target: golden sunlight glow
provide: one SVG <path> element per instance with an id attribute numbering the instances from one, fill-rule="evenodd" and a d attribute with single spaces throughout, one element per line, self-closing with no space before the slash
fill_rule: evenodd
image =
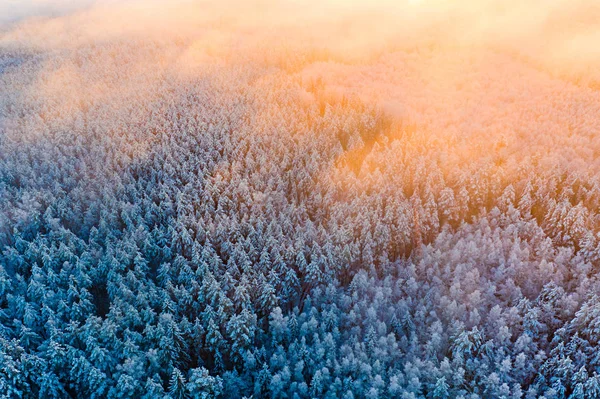
<path id="1" fill-rule="evenodd" d="M 600 165 L 600 0 L 0 0 L 0 360 L 0 397 L 167 398 L 600 398 Z"/>
<path id="2" fill-rule="evenodd" d="M 61 16 L 26 19 L 4 27 L 0 34 L 0 45 L 9 48 L 61 51 L 71 54 L 95 42 L 134 43 L 156 42 L 151 51 L 140 51 L 135 46 L 128 53 L 128 76 L 117 84 L 107 78 L 117 66 L 111 56 L 103 55 L 82 69 L 75 55 L 60 65 L 52 63 L 42 70 L 31 90 L 47 102 L 56 103 L 53 109 L 64 118 L 79 103 L 103 98 L 116 109 L 130 97 L 145 93 L 147 99 L 155 98 L 161 79 L 193 80 L 217 67 L 235 68 L 240 66 L 277 71 L 263 76 L 261 80 L 289 78 L 297 80 L 304 89 L 318 80 L 322 89 L 303 98 L 332 105 L 332 98 L 351 98 L 383 111 L 398 121 L 416 125 L 431 138 L 455 145 L 452 156 L 443 161 L 447 170 L 460 160 L 485 154 L 501 140 L 507 146 L 515 145 L 522 134 L 554 134 L 557 141 L 566 116 L 553 102 L 557 95 L 568 96 L 586 108 L 596 110 L 600 97 L 586 88 L 600 86 L 600 25 L 595 23 L 600 15 L 600 4 L 591 0 L 534 0 L 526 2 L 515 0 L 379 0 L 280 1 L 270 0 L 242 1 L 132 1 L 121 2 L 98 1 L 91 6 Z M 580 129 L 591 129 L 595 124 L 595 113 L 585 113 L 577 122 Z M 477 146 L 469 145 L 468 136 L 480 136 Z M 68 97 L 58 95 L 66 86 L 71 91 Z M 467 140 L 457 145 L 457 137 Z"/>

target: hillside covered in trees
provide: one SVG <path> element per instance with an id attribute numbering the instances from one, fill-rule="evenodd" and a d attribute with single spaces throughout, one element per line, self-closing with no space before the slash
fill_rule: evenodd
<path id="1" fill-rule="evenodd" d="M 600 36 L 600 7 L 592 1 L 521 2 L 490 0 L 453 5 L 442 0 L 363 3 L 270 1 L 230 2 L 154 1 L 97 4 L 0 23 L 0 398 L 245 398 L 558 399 L 600 398 L 600 54 L 594 44 Z"/>

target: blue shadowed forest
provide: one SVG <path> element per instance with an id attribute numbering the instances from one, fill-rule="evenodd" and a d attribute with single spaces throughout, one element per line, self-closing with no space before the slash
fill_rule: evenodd
<path id="1" fill-rule="evenodd" d="M 531 2 L 416 0 L 363 2 L 225 1 L 87 1 L 81 8 L 62 0 L 54 7 L 29 0 L 11 16 L 8 5 L 0 22 L 0 398 L 159 398 L 182 399 L 242 398 L 447 399 L 453 398 L 562 399 L 600 398 L 600 117 L 600 54 L 593 48 L 600 34 L 600 7 L 590 0 Z"/>

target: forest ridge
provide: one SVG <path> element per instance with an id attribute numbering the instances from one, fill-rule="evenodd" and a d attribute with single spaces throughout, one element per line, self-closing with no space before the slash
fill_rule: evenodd
<path id="1" fill-rule="evenodd" d="M 0 398 L 141 398 L 190 399 L 241 398 L 448 399 L 452 398 L 561 399 L 600 398 L 600 104 L 600 4 L 592 0 L 506 0 L 250 1 L 26 0 L 21 4 L 0 4 Z"/>

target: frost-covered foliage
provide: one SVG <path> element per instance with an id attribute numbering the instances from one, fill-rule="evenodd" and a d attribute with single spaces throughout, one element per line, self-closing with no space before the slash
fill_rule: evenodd
<path id="1" fill-rule="evenodd" d="M 556 59 L 521 54 L 523 43 L 468 43 L 457 37 L 444 41 L 412 36 L 417 27 L 375 33 L 367 44 L 348 25 L 363 33 L 376 26 L 341 17 L 324 27 L 317 17 L 268 24 L 218 18 L 188 18 L 189 11 L 163 10 L 176 24 L 153 27 L 155 14 L 130 21 L 133 6 L 122 11 L 102 8 L 65 17 L 28 22 L 8 28 L 0 36 L 0 397 L 5 398 L 466 398 L 600 398 L 600 284 L 597 271 L 600 267 L 600 96 L 592 67 L 567 68 Z M 279 15 L 296 15 L 286 7 Z"/>

